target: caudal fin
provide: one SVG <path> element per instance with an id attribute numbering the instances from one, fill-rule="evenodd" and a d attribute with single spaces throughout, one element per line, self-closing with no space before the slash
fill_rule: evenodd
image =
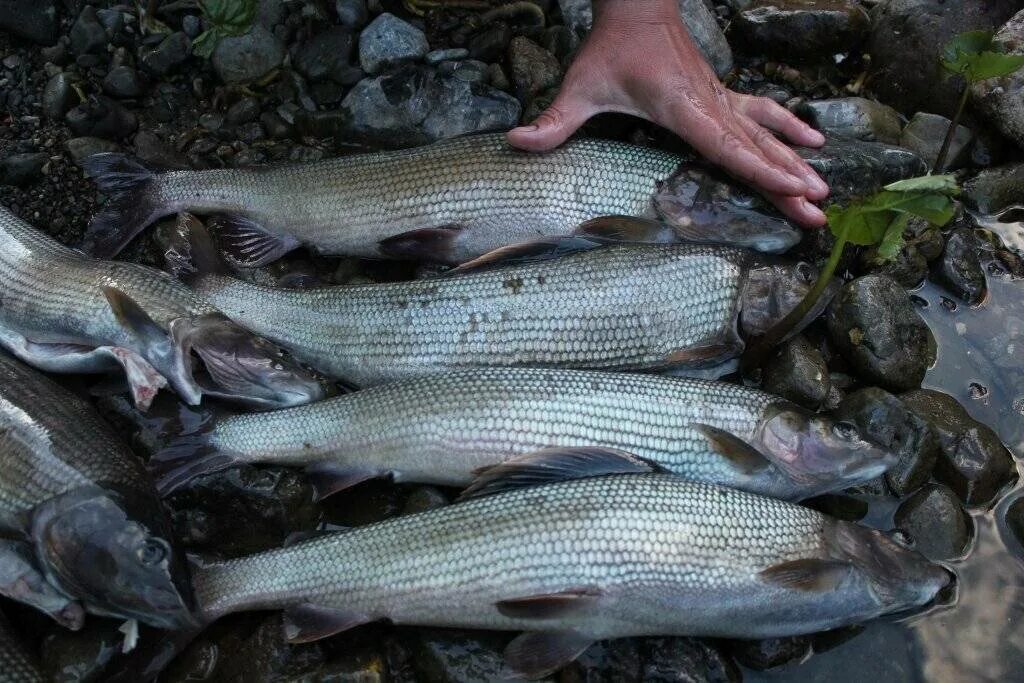
<path id="1" fill-rule="evenodd" d="M 150 458 L 149 467 L 155 479 L 157 490 L 162 498 L 170 495 L 196 478 L 225 470 L 237 464 L 235 459 L 229 455 L 217 451 L 209 443 L 207 434 L 195 434 L 181 436 L 157 452 Z"/>
<path id="2" fill-rule="evenodd" d="M 103 208 L 92 220 L 86 232 L 82 245 L 83 250 L 96 257 L 111 258 L 119 252 L 141 231 L 159 217 L 167 213 L 166 208 L 161 205 L 157 192 L 157 174 L 140 162 L 121 154 L 111 153 L 101 153 L 89 157 L 83 164 L 85 172 L 109 198 Z"/>

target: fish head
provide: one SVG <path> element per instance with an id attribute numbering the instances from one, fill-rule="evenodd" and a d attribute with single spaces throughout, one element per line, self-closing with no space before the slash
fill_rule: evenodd
<path id="1" fill-rule="evenodd" d="M 770 407 L 758 430 L 759 448 L 811 496 L 845 488 L 881 475 L 896 463 L 896 455 L 864 437 L 857 426 L 850 422 L 838 421 L 826 415 L 813 414 L 788 404 L 781 404 Z"/>
<path id="2" fill-rule="evenodd" d="M 652 199 L 653 207 L 658 218 L 670 226 L 679 240 L 710 242 L 750 248 L 767 253 L 782 253 L 798 243 L 802 237 L 800 231 L 758 196 L 710 171 L 695 166 L 685 165 L 674 175 L 658 184 Z"/>
<path id="3" fill-rule="evenodd" d="M 871 596 L 883 613 L 919 608 L 935 600 L 943 590 L 956 585 L 956 574 L 941 565 L 932 562 L 913 549 L 912 544 L 902 532 L 884 532 L 846 521 L 834 521 L 835 532 L 832 538 L 832 552 L 837 558 L 849 563 L 866 582 Z"/>
<path id="4" fill-rule="evenodd" d="M 171 335 L 182 345 L 197 356 L 202 365 L 194 370 L 196 380 L 204 394 L 236 402 L 251 408 L 264 409 L 277 409 L 307 404 L 332 395 L 336 390 L 327 379 L 288 356 L 274 343 L 245 329 L 221 314 L 208 314 L 192 318 L 181 318 L 171 322 Z"/>
<path id="5" fill-rule="evenodd" d="M 121 493 L 98 487 L 86 487 L 51 500 L 33 516 L 32 534 L 38 557 L 49 579 L 66 594 L 82 601 L 92 613 L 120 618 L 133 619 L 162 629 L 181 629 L 195 625 L 190 577 L 181 553 L 175 550 L 169 526 L 155 494 L 132 492 Z"/>
<path id="6" fill-rule="evenodd" d="M 818 270 L 813 264 L 803 261 L 792 261 L 779 259 L 759 258 L 749 267 L 741 295 L 741 327 L 744 333 L 753 337 L 761 336 L 797 306 L 811 289 L 817 280 Z M 839 280 L 834 278 L 812 308 L 788 336 L 796 334 L 821 314 L 839 289 Z"/>

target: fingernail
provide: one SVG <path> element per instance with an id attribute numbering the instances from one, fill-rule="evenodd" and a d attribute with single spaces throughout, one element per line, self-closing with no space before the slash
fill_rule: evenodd
<path id="1" fill-rule="evenodd" d="M 521 132 L 528 133 L 535 132 L 539 129 L 537 125 L 533 124 L 529 124 L 531 125 L 521 126 L 516 128 L 511 132 Z"/>
<path id="2" fill-rule="evenodd" d="M 818 193 L 826 195 L 830 192 L 830 188 L 826 182 L 816 173 L 812 171 L 803 176 L 811 189 Z"/>
<path id="3" fill-rule="evenodd" d="M 810 130 L 812 135 L 811 136 L 814 141 L 814 144 L 820 145 L 824 144 L 825 140 L 824 134 L 819 131 L 815 129 L 811 128 Z"/>

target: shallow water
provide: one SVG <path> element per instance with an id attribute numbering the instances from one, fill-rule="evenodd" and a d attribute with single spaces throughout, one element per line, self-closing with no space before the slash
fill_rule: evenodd
<path id="1" fill-rule="evenodd" d="M 974 511 L 975 538 L 965 560 L 950 563 L 959 577 L 956 603 L 902 622 L 875 622 L 865 632 L 826 652 L 817 653 L 806 661 L 767 672 L 746 672 L 745 680 L 752 681 L 897 681 L 1007 681 L 1024 679 L 1024 549 L 1004 523 L 1006 509 L 1016 502 L 1024 503 L 1024 485 L 1019 485 L 990 510 Z M 923 385 L 955 396 L 974 418 L 994 428 L 1016 457 L 1019 475 L 1024 472 L 1024 282 L 990 269 L 987 275 L 989 293 L 983 304 L 973 307 L 959 302 L 939 286 L 928 282 L 914 294 L 920 312 L 934 333 L 938 349 L 936 362 L 927 375 Z M 1000 236 L 1008 247 L 1024 252 L 1024 223 L 981 219 L 977 222 Z"/>

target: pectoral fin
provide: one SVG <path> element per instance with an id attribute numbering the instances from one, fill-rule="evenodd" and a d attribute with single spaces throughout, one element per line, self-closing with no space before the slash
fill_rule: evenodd
<path id="1" fill-rule="evenodd" d="M 375 620 L 364 614 L 308 603 L 303 603 L 286 608 L 284 618 L 284 628 L 287 641 L 294 644 L 311 642 L 331 636 Z"/>
<path id="2" fill-rule="evenodd" d="M 742 345 L 735 343 L 722 343 L 678 350 L 668 355 L 665 360 L 667 365 L 678 367 L 695 367 L 713 365 L 737 356 L 742 349 Z"/>
<path id="3" fill-rule="evenodd" d="M 725 458 L 738 470 L 748 476 L 764 470 L 770 465 L 770 461 L 754 448 L 734 435 L 730 433 L 706 424 L 698 423 L 691 425 L 707 438 L 711 448 Z"/>
<path id="4" fill-rule="evenodd" d="M 783 587 L 805 592 L 824 592 L 835 590 L 852 570 L 852 566 L 845 562 L 815 558 L 790 561 L 771 566 L 759 573 L 763 581 Z"/>
<path id="5" fill-rule="evenodd" d="M 318 501 L 363 482 L 384 476 L 386 473 L 377 469 L 340 466 L 329 462 L 322 462 L 311 465 L 306 468 L 307 478 L 316 491 L 316 500 Z"/>
<path id="6" fill-rule="evenodd" d="M 593 639 L 574 631 L 526 632 L 517 637 L 507 646 L 504 655 L 507 666 L 519 674 L 529 679 L 537 679 L 549 675 L 573 661 L 592 644 Z"/>
<path id="7" fill-rule="evenodd" d="M 522 264 L 549 260 L 591 250 L 605 245 L 606 242 L 585 236 L 568 236 L 531 241 L 502 247 L 488 252 L 449 271 L 451 273 L 460 273 L 483 270 L 498 266 Z"/>
<path id="8" fill-rule="evenodd" d="M 462 226 L 452 224 L 425 228 L 409 231 L 381 240 L 378 244 L 378 249 L 383 256 L 399 259 L 449 263 L 453 262 L 452 254 L 455 240 L 462 230 Z"/>
<path id="9" fill-rule="evenodd" d="M 587 236 L 611 241 L 624 242 L 653 243 L 672 243 L 678 241 L 671 229 L 663 223 L 652 219 L 618 215 L 597 217 L 580 224 L 574 231 L 576 235 Z"/>
<path id="10" fill-rule="evenodd" d="M 567 590 L 557 593 L 535 595 L 499 601 L 495 605 L 501 614 L 510 618 L 531 619 L 548 619 L 557 618 L 573 614 L 596 604 L 603 594 L 598 588 L 583 587 Z"/>

